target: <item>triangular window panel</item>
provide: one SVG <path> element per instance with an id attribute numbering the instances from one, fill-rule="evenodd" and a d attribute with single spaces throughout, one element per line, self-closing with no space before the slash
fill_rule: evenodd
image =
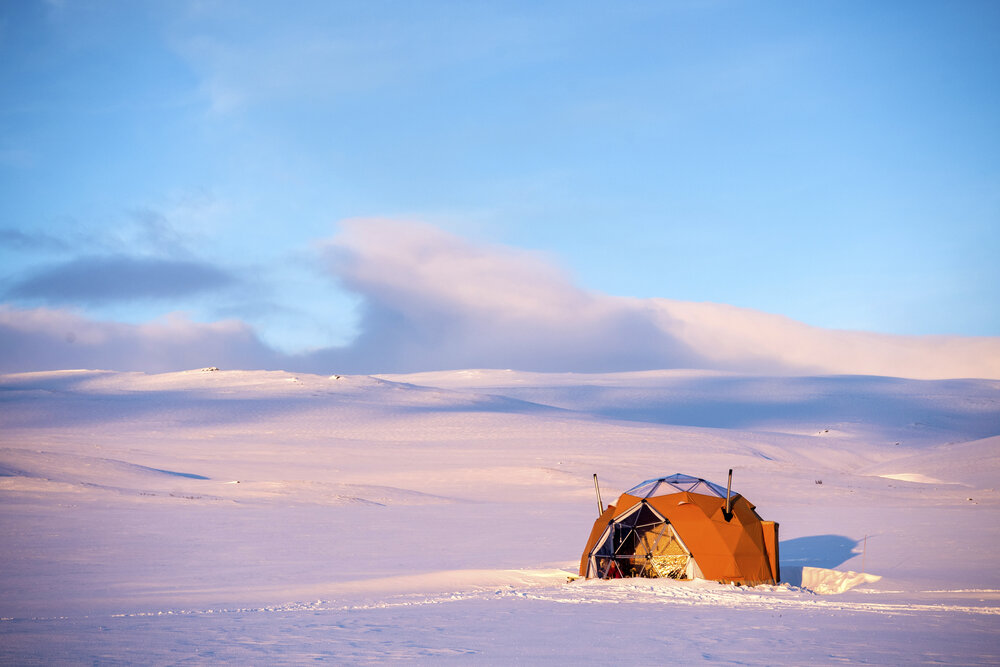
<path id="1" fill-rule="evenodd" d="M 649 480 L 638 485 L 627 491 L 625 493 L 641 498 L 646 498 L 654 491 L 659 484 L 659 480 Z"/>

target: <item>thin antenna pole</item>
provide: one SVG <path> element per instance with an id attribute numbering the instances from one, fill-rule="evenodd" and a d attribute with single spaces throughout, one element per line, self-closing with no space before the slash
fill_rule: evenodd
<path id="1" fill-rule="evenodd" d="M 603 513 L 604 509 L 598 482 L 598 477 L 596 473 L 593 476 L 598 505 L 598 512 L 599 516 Z"/>
<path id="2" fill-rule="evenodd" d="M 726 503 L 726 513 L 728 516 L 731 512 L 731 486 L 733 470 L 729 468 L 727 488 Z"/>

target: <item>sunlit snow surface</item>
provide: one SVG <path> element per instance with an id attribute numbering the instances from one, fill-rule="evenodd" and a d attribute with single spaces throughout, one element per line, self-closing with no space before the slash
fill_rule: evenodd
<path id="1" fill-rule="evenodd" d="M 1000 382 L 980 380 L 919 381 L 874 377 L 765 377 L 686 371 L 593 375 L 468 371 L 373 377 L 206 370 L 156 375 L 78 371 L 12 375 L 0 377 L 0 664 L 297 664 L 323 658 L 335 663 L 467 661 L 489 663 L 665 663 L 826 664 L 835 662 L 993 664 L 1000 662 L 1000 579 L 995 552 L 1000 541 Z M 636 580 L 570 582 L 597 511 L 591 474 L 598 473 L 605 502 L 645 479 L 681 472 L 723 483 L 732 467 L 735 487 L 781 526 L 782 585 L 742 588 L 707 582 Z"/>

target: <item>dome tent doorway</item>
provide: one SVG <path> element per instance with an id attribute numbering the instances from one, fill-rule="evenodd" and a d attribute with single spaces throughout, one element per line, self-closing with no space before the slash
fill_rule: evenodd
<path id="1" fill-rule="evenodd" d="M 580 575 L 591 578 L 645 577 L 683 579 L 701 578 L 744 584 L 777 583 L 780 578 L 778 563 L 778 524 L 760 519 L 753 505 L 740 495 L 703 479 L 681 474 L 647 480 L 623 493 L 615 504 L 609 506 L 596 521 L 581 559 Z"/>
<path id="2" fill-rule="evenodd" d="M 689 551 L 666 518 L 646 503 L 639 503 L 608 525 L 595 546 L 594 551 L 597 567 L 597 578 L 634 577 L 664 577 L 676 579 L 694 578 L 698 575 Z"/>

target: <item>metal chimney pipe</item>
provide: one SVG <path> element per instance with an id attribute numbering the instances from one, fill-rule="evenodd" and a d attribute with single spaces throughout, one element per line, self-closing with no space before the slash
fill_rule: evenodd
<path id="1" fill-rule="evenodd" d="M 727 488 L 726 503 L 726 508 L 725 513 L 727 516 L 731 514 L 731 487 L 733 470 L 729 468 Z"/>
<path id="2" fill-rule="evenodd" d="M 599 487 L 597 474 L 595 473 L 593 476 L 598 505 L 598 514 L 599 516 L 603 514 L 604 509 L 601 496 Z"/>

